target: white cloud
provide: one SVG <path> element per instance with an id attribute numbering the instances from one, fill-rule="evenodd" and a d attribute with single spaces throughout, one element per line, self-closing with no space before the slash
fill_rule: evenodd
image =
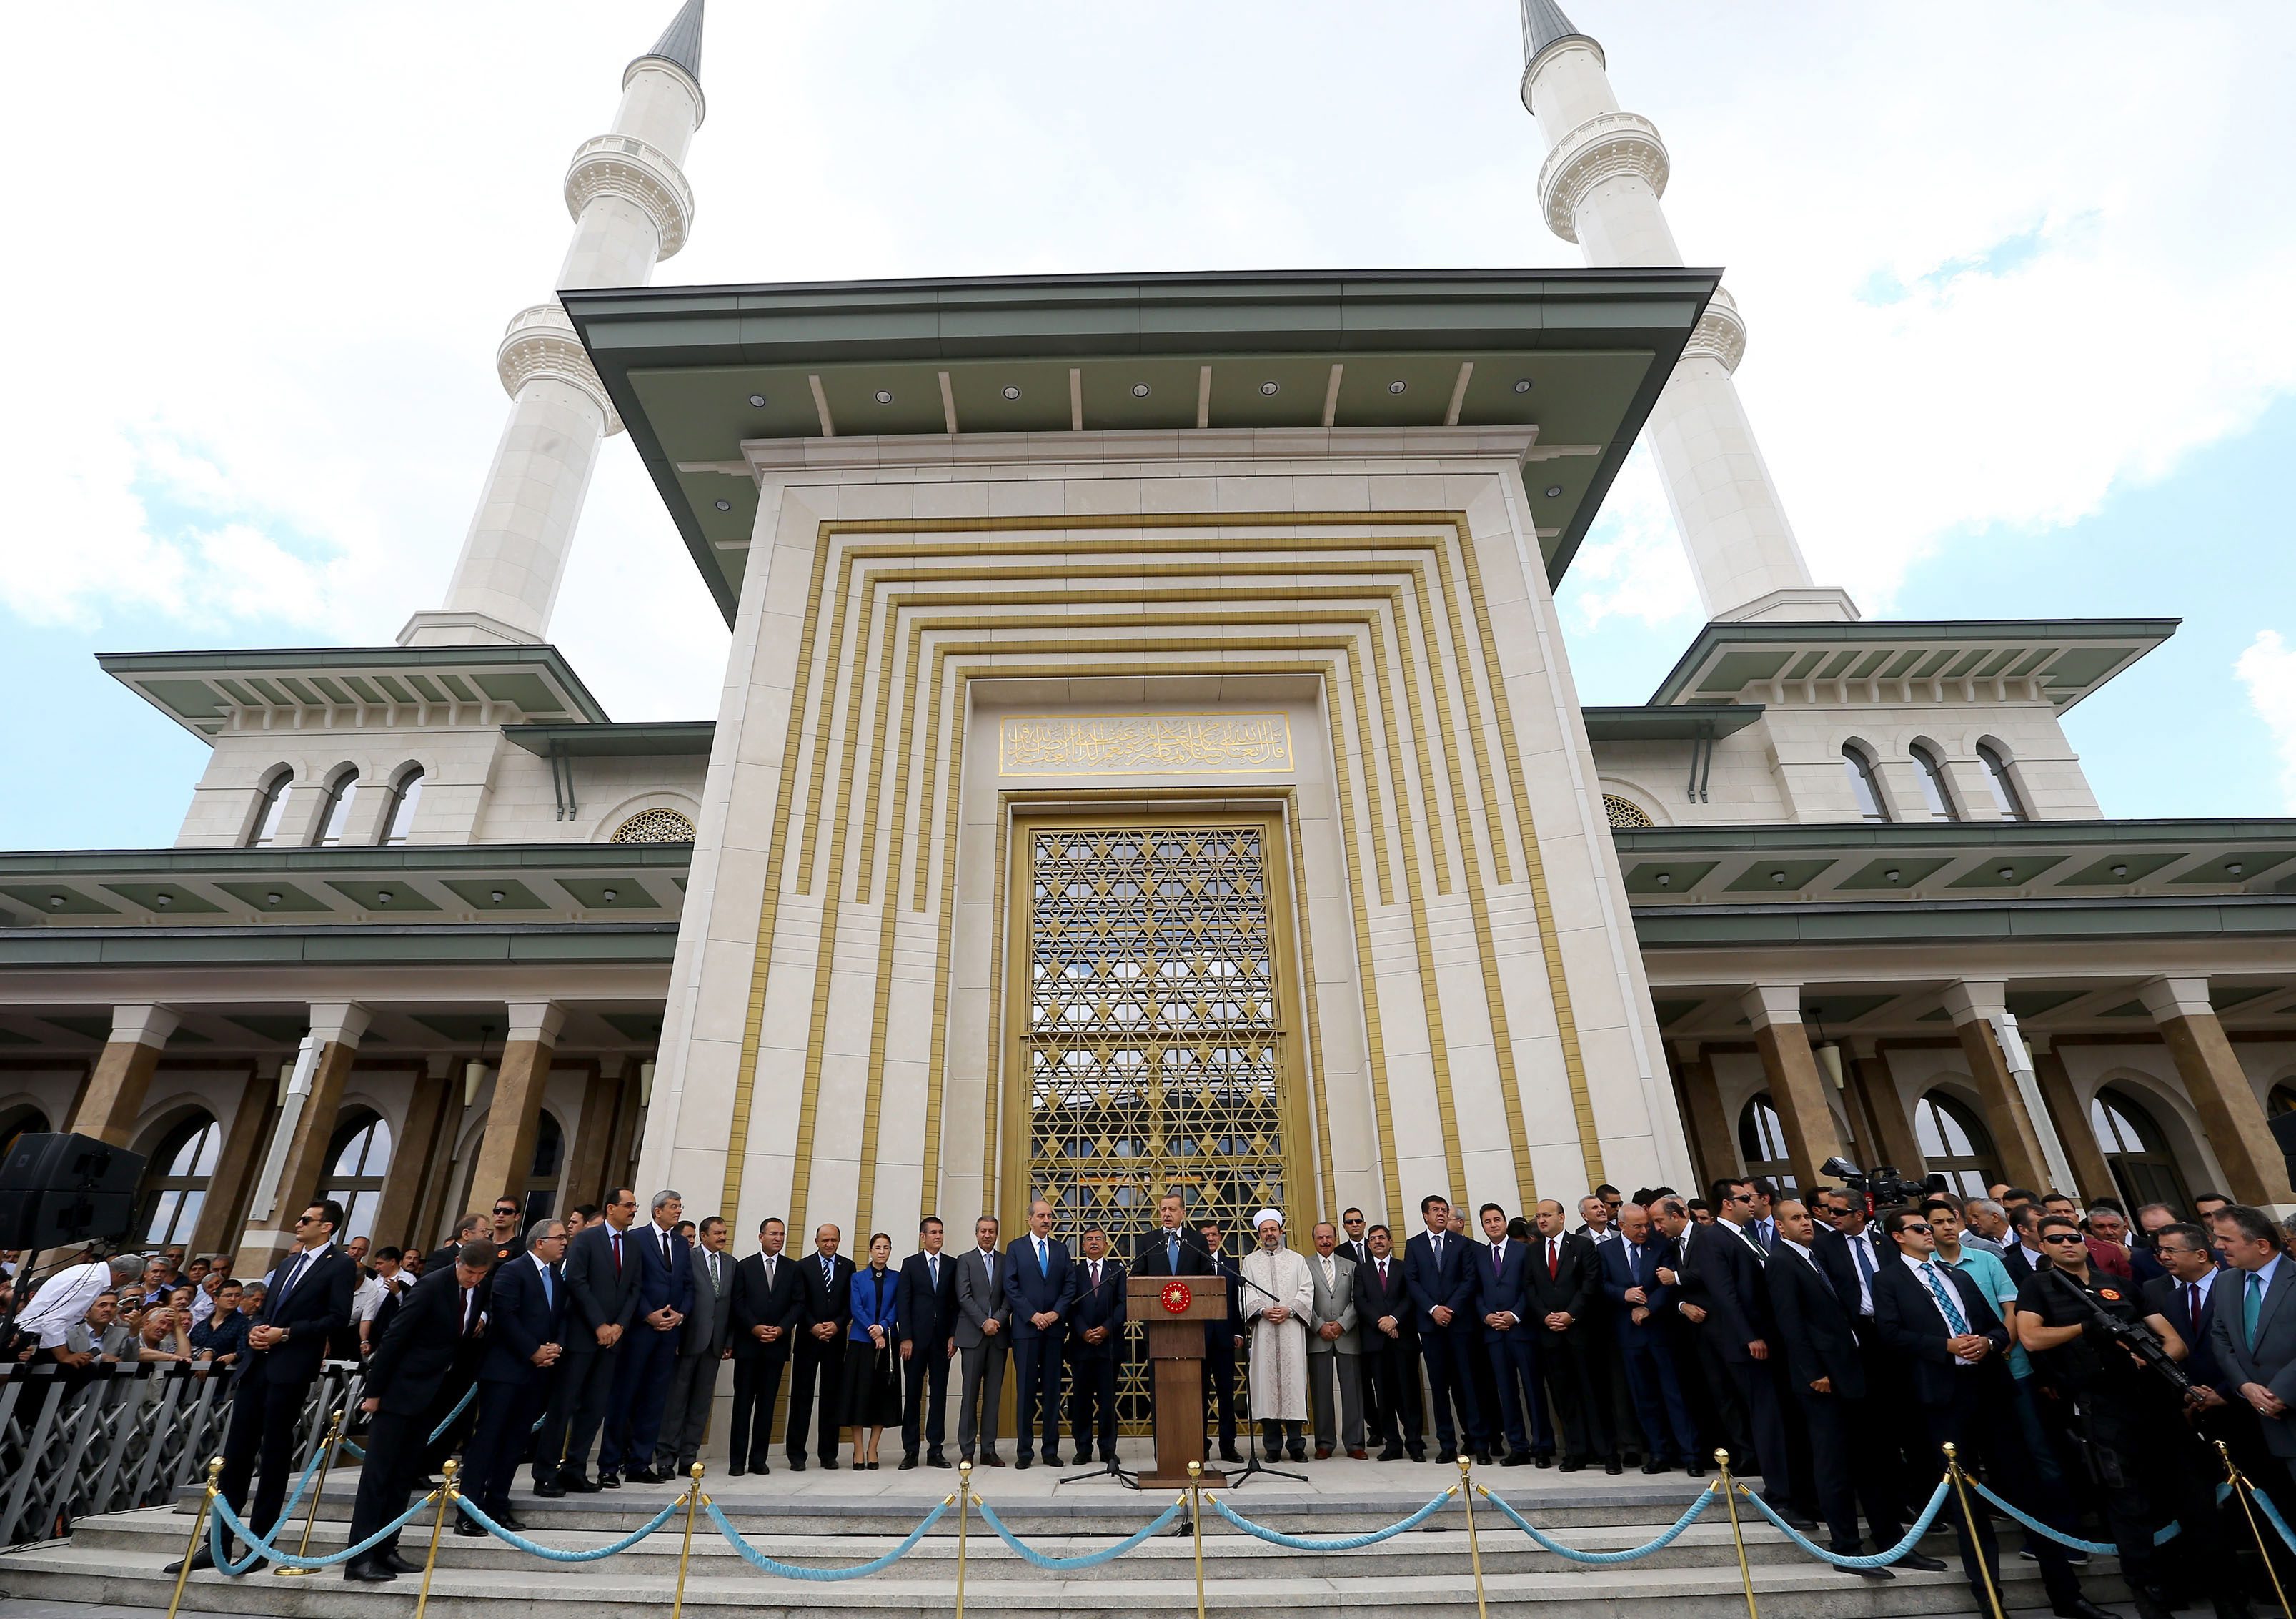
<path id="1" fill-rule="evenodd" d="M 2251 706 L 2271 735 L 2280 760 L 2279 781 L 2285 810 L 2296 814 L 2296 648 L 2286 644 L 2277 630 L 2261 629 L 2236 662 L 2234 671 L 2244 688 Z"/>
<path id="2" fill-rule="evenodd" d="M 1632 617 L 1651 625 L 1692 620 L 1700 606 L 1695 585 L 1660 479 L 1645 447 L 1632 449 L 1604 504 L 1603 512 L 1570 565 L 1570 617 L 1573 627 L 1591 632 L 1611 617 Z"/>

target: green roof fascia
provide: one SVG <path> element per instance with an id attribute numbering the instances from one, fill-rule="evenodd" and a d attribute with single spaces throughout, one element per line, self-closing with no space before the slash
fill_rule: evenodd
<path id="1" fill-rule="evenodd" d="M 530 844 L 418 844 L 320 848 L 176 849 L 0 852 L 0 881 L 39 876 L 100 878 L 154 874 L 201 877 L 302 873 L 323 877 L 378 872 L 455 872 L 574 867 L 579 869 L 645 867 L 683 870 L 691 864 L 693 845 L 683 843 L 569 843 Z"/>
<path id="2" fill-rule="evenodd" d="M 2111 640 L 2139 643 L 2136 655 L 2089 678 L 2086 690 L 2060 707 L 2068 708 L 2144 653 L 2171 637 L 2181 622 L 2180 619 L 2081 619 L 2021 620 L 1709 621 L 1649 698 L 1649 706 L 1696 706 L 1693 683 L 1716 652 L 1735 645 L 1808 649 L 1871 644 L 1998 642 L 2023 639 L 2033 642 Z"/>
<path id="3" fill-rule="evenodd" d="M 632 372 L 748 366 L 934 365 L 1161 357 L 1330 358 L 1434 350 L 1475 356 L 1597 349 L 1647 354 L 1641 382 L 1605 438 L 1595 470 L 1546 555 L 1550 587 L 1560 582 L 1720 279 L 1718 270 L 1628 269 L 1329 271 L 985 277 L 563 292 L 562 303 L 728 624 L 736 612 L 739 588 L 703 525 L 634 382 Z M 1301 395 L 1302 419 L 1271 419 L 1264 425 L 1319 426 L 1322 399 Z M 1525 470 L 1526 490 L 1550 479 L 1536 462 Z M 785 436 L 815 437 L 817 424 Z M 1156 400 L 1157 426 L 1170 402 Z"/>
<path id="4" fill-rule="evenodd" d="M 1588 706 L 1581 711 L 1590 742 L 1612 742 L 1710 739 L 1732 735 L 1752 724 L 1765 711 L 1761 704 L 1704 704 L 1691 706 Z"/>
<path id="5" fill-rule="evenodd" d="M 47 966 L 463 966 L 504 963 L 626 963 L 668 966 L 676 951 L 676 924 L 569 924 L 232 927 L 54 930 L 0 928 L 0 968 Z"/>
<path id="6" fill-rule="evenodd" d="M 503 726 L 504 736 L 516 745 L 540 757 L 659 757 L 709 754 L 714 736 L 714 721 L 626 722 L 593 725 L 530 724 Z"/>
<path id="7" fill-rule="evenodd" d="M 1948 853 L 2038 845 L 2197 846 L 2296 839 L 2296 817 L 2096 819 L 2044 821 L 1841 823 L 1660 827 L 1612 830 L 1613 842 L 1622 856 L 1654 858 L 1757 852 L 1922 851 Z"/>
<path id="8" fill-rule="evenodd" d="M 1633 914 L 1637 941 L 1643 949 L 1726 949 L 1802 945 L 1828 949 L 1857 945 L 1893 946 L 1925 942 L 1961 947 L 1988 943 L 2124 939 L 2296 936 L 2296 896 L 2226 896 L 2194 901 L 2173 899 L 1898 901 L 1866 905 L 1798 901 L 1766 906 L 1737 904 L 1636 909 Z"/>

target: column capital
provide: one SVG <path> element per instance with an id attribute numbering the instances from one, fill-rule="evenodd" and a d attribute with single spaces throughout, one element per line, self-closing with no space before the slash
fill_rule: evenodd
<path id="1" fill-rule="evenodd" d="M 322 1045 L 337 1044 L 356 1048 L 370 1025 L 372 1015 L 370 1009 L 357 1002 L 314 1003 L 308 1008 L 310 1032 Z"/>
<path id="2" fill-rule="evenodd" d="M 528 1043 L 554 1046 L 562 1027 L 565 1011 L 562 1005 L 554 1001 L 513 1002 L 507 1005 L 506 1043 Z"/>
<path id="3" fill-rule="evenodd" d="M 1880 1056 L 1880 1044 L 1878 1037 L 1868 1035 L 1854 1035 L 1848 1038 L 1847 1045 L 1853 1060 L 1863 1062 L 1877 1060 Z"/>
<path id="4" fill-rule="evenodd" d="M 1787 984 L 1758 984 L 1751 987 L 1741 995 L 1740 1006 L 1753 1028 L 1758 1031 L 1775 1024 L 1800 1024 L 1802 1021 L 1800 983 Z"/>
<path id="5" fill-rule="evenodd" d="M 158 1003 L 121 1003 L 113 1007 L 109 1043 L 135 1043 L 156 1049 L 163 1048 L 180 1023 L 180 1015 L 176 1009 Z"/>
<path id="6" fill-rule="evenodd" d="M 2205 976 L 2159 977 L 2150 980 L 2139 988 L 2140 1000 L 2157 1024 L 2179 1017 L 2214 1016 L 2214 1009 L 2210 998 L 2209 981 Z"/>
<path id="7" fill-rule="evenodd" d="M 1956 1027 L 2005 1013 L 2005 980 L 1962 980 L 1948 986 L 1941 998 L 1944 1007 Z"/>

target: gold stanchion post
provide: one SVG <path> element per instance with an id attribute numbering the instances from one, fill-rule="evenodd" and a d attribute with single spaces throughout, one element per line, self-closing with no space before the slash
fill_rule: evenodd
<path id="1" fill-rule="evenodd" d="M 1978 1563 L 1993 1619 L 2005 1619 L 1990 1566 L 1983 1554 L 1983 1544 L 1974 1510 L 1964 1483 L 1964 1476 L 1958 1465 L 1956 1445 L 1947 1442 L 1942 1449 L 1964 1516 L 1971 1555 Z"/>
<path id="2" fill-rule="evenodd" d="M 1742 1527 L 1735 1505 L 1736 1493 L 1741 1487 L 1735 1483 L 1730 1473 L 1728 1450 L 1718 1448 L 1713 1454 L 1720 1475 L 1718 1487 L 1723 1494 L 1728 1514 L 1736 1556 L 1741 1573 L 1742 1588 L 1750 1619 L 1759 1619 L 1755 1592 L 1742 1536 Z"/>
<path id="3" fill-rule="evenodd" d="M 691 1483 L 685 1498 L 686 1513 L 671 1619 L 679 1619 L 686 1581 L 696 1514 L 702 1500 L 701 1483 L 705 1470 L 704 1464 L 698 1459 L 690 1468 Z"/>
<path id="4" fill-rule="evenodd" d="M 193 1524 L 168 1608 L 167 1619 L 176 1619 L 191 1570 L 192 1560 L 201 1546 L 202 1531 L 213 1503 L 220 1492 L 218 1480 L 224 1459 L 219 1454 L 212 1458 L 208 1465 L 206 1489 L 195 1513 Z"/>
<path id="5" fill-rule="evenodd" d="M 1196 1602 L 1196 1619 L 1204 1619 L 1205 1612 L 1202 1555 L 1201 1485 L 1202 1468 L 1201 1462 L 1191 1460 L 1188 1465 Z"/>
<path id="6" fill-rule="evenodd" d="M 1472 1477 L 1472 1458 L 1462 1454 L 1457 1460 L 1460 1475 L 1460 1487 L 1466 1515 L 1467 1527 L 1479 1619 L 1488 1619 L 1483 1575 L 1480 1559 L 1480 1549 L 1472 1502 L 1474 1487 Z"/>
<path id="7" fill-rule="evenodd" d="M 966 1567 L 969 1509 L 972 1500 L 971 1479 L 974 1464 L 967 1459 L 959 1463 L 960 1484 L 958 1494 L 960 1515 L 957 1529 L 957 1552 L 955 1619 L 963 1619 L 964 1606 L 964 1589 Z"/>
<path id="8" fill-rule="evenodd" d="M 339 1457 L 344 1413 L 339 1409 L 332 1416 L 322 1446 L 320 1462 L 296 1556 L 308 1558 L 314 1525 L 332 1460 Z M 318 1571 L 313 1569 L 281 1566 L 269 1571 L 277 1577 L 304 1577 Z"/>
<path id="9" fill-rule="evenodd" d="M 2274 1587 L 2276 1600 L 2282 1608 L 2284 1619 L 2290 1619 L 2290 1605 L 2250 1499 L 2252 1487 L 2233 1461 L 2226 1443 L 2221 1440 L 2214 1442 L 2232 1489 L 2242 1503 L 2244 1514 Z"/>
<path id="10" fill-rule="evenodd" d="M 430 1541 L 414 1619 L 423 1619 L 444 1525 L 455 1510 L 458 1494 L 456 1481 L 460 1465 L 458 1459 L 449 1459 L 445 1463 L 439 1497 L 439 1508 Z"/>

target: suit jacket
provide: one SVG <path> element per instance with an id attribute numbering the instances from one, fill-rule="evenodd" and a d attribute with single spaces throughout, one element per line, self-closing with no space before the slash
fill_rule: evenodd
<path id="1" fill-rule="evenodd" d="M 420 1417 L 429 1409 L 446 1377 L 468 1342 L 475 1338 L 480 1319 L 473 1288 L 470 1332 L 463 1331 L 463 1294 L 454 1268 L 426 1274 L 409 1295 L 365 1367 L 364 1393 L 379 1400 L 381 1413 L 402 1417 Z"/>
<path id="2" fill-rule="evenodd" d="M 1546 1262 L 1546 1237 L 1535 1234 L 1526 1245 L 1525 1298 L 1529 1307 L 1523 1313 L 1535 1329 L 1551 1340 L 1554 1336 L 1540 1323 L 1541 1318 L 1556 1311 L 1568 1311 L 1578 1325 L 1585 1325 L 1595 1313 L 1599 1294 L 1597 1245 L 1585 1237 L 1566 1233 L 1558 1239 L 1555 1272 L 1550 1277 Z"/>
<path id="3" fill-rule="evenodd" d="M 357 1265 L 337 1247 L 332 1245 L 301 1270 L 291 1292 L 282 1294 L 280 1284 L 296 1266 L 298 1255 L 291 1253 L 270 1274 L 260 1324 L 283 1327 L 288 1330 L 288 1340 L 268 1350 L 250 1351 L 242 1381 L 282 1386 L 306 1385 L 317 1374 L 332 1337 L 350 1319 L 351 1298 L 358 1281 Z"/>
<path id="4" fill-rule="evenodd" d="M 926 1255 L 921 1252 L 904 1259 L 898 1277 L 898 1318 L 902 1339 L 914 1341 L 925 1353 L 945 1353 L 959 1317 L 956 1293 L 959 1256 L 944 1251 L 939 1257 L 937 1284 Z"/>
<path id="5" fill-rule="evenodd" d="M 1462 1236 L 1447 1236 L 1439 1265 L 1429 1234 L 1423 1231 L 1410 1237 L 1405 1245 L 1404 1266 L 1406 1287 L 1415 1311 L 1414 1328 L 1422 1335 L 1441 1330 L 1431 1311 L 1439 1304 L 1453 1310 L 1455 1326 L 1475 1325 L 1473 1305 L 1476 1280 L 1471 1265 L 1478 1245 Z"/>
<path id="6" fill-rule="evenodd" d="M 1070 1311 L 1066 1358 L 1071 1361 L 1120 1359 L 1125 1350 L 1123 1329 L 1127 1318 L 1126 1267 L 1111 1256 L 1102 1260 L 1099 1287 L 1093 1287 L 1088 1260 L 1074 1261 L 1074 1290 Z M 1103 1326 L 1111 1328 L 1108 1337 L 1097 1345 L 1087 1343 L 1082 1335 L 1086 1328 Z"/>
<path id="7" fill-rule="evenodd" d="M 1352 1356 L 1359 1353 L 1359 1319 L 1355 1302 L 1355 1263 L 1336 1247 L 1332 1258 L 1335 1282 L 1328 1288 L 1324 1282 L 1322 1256 L 1311 1252 L 1304 1255 L 1313 1281 L 1314 1295 L 1313 1313 L 1308 1323 L 1308 1350 L 1310 1354 L 1333 1352 Z M 1327 1322 L 1338 1322 L 1343 1330 L 1337 1339 L 1324 1339 L 1319 1329 Z"/>
<path id="8" fill-rule="evenodd" d="M 849 1337 L 852 1323 L 851 1286 L 856 1271 L 855 1263 L 841 1253 L 833 1257 L 831 1275 L 825 1281 L 819 1253 L 808 1253 L 798 1262 L 801 1295 L 800 1343 L 817 1352 L 832 1354 L 841 1352 L 840 1346 Z M 824 1341 L 816 1339 L 809 1329 L 823 1322 L 833 1323 L 836 1330 Z"/>
<path id="9" fill-rule="evenodd" d="M 772 1285 L 768 1286 L 762 1252 L 744 1256 L 734 1268 L 731 1334 L 735 1360 L 787 1356 L 801 1327 L 805 1296 L 800 1261 L 784 1253 L 776 1257 Z M 781 1326 L 783 1335 L 770 1345 L 758 1341 L 750 1329 L 760 1325 Z"/>
<path id="10" fill-rule="evenodd" d="M 1992 1342 L 1995 1352 L 1972 1368 L 1960 1366 L 1947 1348 L 1949 1334 L 1930 1291 L 1918 1275 L 1902 1262 L 1894 1259 L 1878 1272 L 1873 1287 L 1876 1328 L 1883 1343 L 1910 1361 L 1915 1393 L 1924 1405 L 1949 1405 L 1959 1391 L 1958 1379 L 2006 1377 L 2007 1333 L 1993 1304 L 1967 1273 L 1941 1264 L 1932 1268 L 1955 1290 L 1956 1303 L 1972 1332 L 1980 1333 Z"/>
<path id="11" fill-rule="evenodd" d="M 546 1374 L 532 1363 L 531 1356 L 545 1343 L 565 1343 L 562 1335 L 570 1297 L 559 1268 L 553 1267 L 554 1284 L 547 1293 L 535 1264 L 522 1258 L 519 1263 L 504 1265 L 493 1274 L 480 1378 L 485 1382 L 522 1384 Z"/>
<path id="12" fill-rule="evenodd" d="M 1683 1302 L 1699 1305 L 1708 1312 L 1701 1330 L 1703 1343 L 1724 1360 L 1733 1363 L 1751 1363 L 1748 1343 L 1757 1339 L 1775 1344 L 1775 1326 L 1762 1274 L 1767 1260 L 1725 1222 L 1693 1227 L 1686 1232 L 1683 1259 Z"/>
<path id="13" fill-rule="evenodd" d="M 643 1229 L 634 1224 L 631 1229 L 636 1236 L 635 1250 L 637 1260 L 637 1317 L 643 1318 L 666 1307 L 685 1314 L 692 1313 L 693 1277 L 690 1261 L 693 1245 L 674 1235 L 668 1236 L 669 1255 L 664 1258 L 661 1229 L 649 1221 Z M 626 1262 L 631 1249 L 626 1245 Z"/>
<path id="14" fill-rule="evenodd" d="M 1012 1308 L 1003 1284 L 1009 1260 L 1001 1251 L 996 1256 L 994 1270 L 976 1244 L 957 1256 L 956 1266 L 955 1335 L 958 1350 L 979 1347 L 992 1337 L 983 1331 L 983 1323 L 993 1319 L 1000 1324 L 993 1341 L 1001 1344 L 1009 1339 Z"/>
<path id="15" fill-rule="evenodd" d="M 2000 1255 L 2004 1266 L 2013 1281 L 2021 1285 L 2036 1272 L 2036 1268 L 2027 1256 L 2021 1244 L 2012 1243 L 2004 1249 Z"/>
<path id="16" fill-rule="evenodd" d="M 736 1264 L 732 1254 L 721 1253 L 718 1256 L 720 1281 L 713 1289 L 707 1251 L 695 1244 L 687 1257 L 689 1301 L 680 1334 L 677 1353 L 720 1359 L 731 1342 Z"/>
<path id="17" fill-rule="evenodd" d="M 1009 1327 L 1016 1342 L 1038 1337 L 1039 1330 L 1029 1318 L 1048 1311 L 1067 1317 L 1079 1278 L 1064 1244 L 1056 1239 L 1046 1238 L 1047 1262 L 1039 1268 L 1033 1235 L 1015 1239 L 1006 1249 L 1004 1284 L 1011 1311 Z M 1062 1335 L 1064 1328 L 1058 1323 L 1049 1331 L 1055 1338 Z"/>
<path id="18" fill-rule="evenodd" d="M 2251 1344 L 2244 1328 L 2243 1298 L 2247 1284 L 2246 1273 L 2233 1268 L 2221 1270 L 2211 1294 L 2230 1288 L 2216 1299 L 2210 1329 L 2210 1347 L 2223 1379 L 2218 1390 L 2229 1400 L 2240 1400 L 2240 1386 L 2250 1382 L 2262 1384 L 2284 1401 L 2296 1405 L 2296 1306 L 2289 1296 L 2296 1291 L 2296 1263 L 2283 1254 L 2260 1303 L 2255 1344 Z M 2296 1456 L 2296 1421 L 2259 1418 L 2270 1452 L 2282 1458 Z"/>
<path id="19" fill-rule="evenodd" d="M 2222 1366 L 2216 1356 L 2212 1329 L 2219 1293 L 2228 1277 L 2238 1278 L 2242 1273 L 2220 1270 L 2202 1302 L 2197 1330 L 2189 1321 L 2185 1310 L 2182 1285 L 2167 1273 L 2139 1285 L 2147 1311 L 2165 1317 L 2186 1342 L 2189 1353 L 2183 1368 L 2194 1382 L 2218 1388 L 2223 1378 Z M 2234 1297 L 2244 1283 L 2235 1282 Z"/>
<path id="20" fill-rule="evenodd" d="M 1772 1252 L 1763 1274 L 1795 1393 L 1807 1398 L 1811 1382 L 1822 1377 L 1830 1379 L 1833 1394 L 1846 1400 L 1863 1399 L 1867 1392 L 1857 1332 L 1854 1290 L 1845 1297 L 1814 1256 L 1807 1260 L 1783 1240 Z"/>
<path id="21" fill-rule="evenodd" d="M 898 1344 L 903 1334 L 898 1314 L 901 1279 L 889 1266 L 881 1281 L 873 1268 L 855 1267 L 849 1286 L 849 1322 L 846 1335 L 851 1343 L 868 1344 L 872 1327 L 885 1328 L 888 1345 Z M 816 1276 L 819 1276 L 816 1255 Z"/>
<path id="22" fill-rule="evenodd" d="M 624 1232 L 622 1263 L 617 1270 L 609 1225 L 603 1221 L 586 1226 L 570 1243 L 562 1271 L 569 1297 L 562 1340 L 570 1356 L 599 1352 L 595 1328 L 611 1324 L 628 1327 L 638 1315 L 638 1260 L 630 1233 Z"/>
<path id="23" fill-rule="evenodd" d="M 1349 1259 L 1359 1268 L 1371 1261 L 1367 1240 L 1358 1241 L 1341 1238 L 1335 1251 Z"/>
<path id="24" fill-rule="evenodd" d="M 1167 1250 L 1168 1243 L 1160 1227 L 1142 1234 L 1136 1245 L 1136 1257 L 1129 1274 L 1149 1277 L 1186 1276 L 1210 1276 L 1215 1274 L 1213 1263 L 1200 1232 L 1185 1229 L 1180 1229 L 1179 1262 L 1176 1270 L 1170 1263 Z"/>
<path id="25" fill-rule="evenodd" d="M 1529 1341 L 1539 1329 L 1529 1295 L 1529 1272 L 1534 1250 L 1530 1245 L 1509 1239 L 1505 1245 L 1503 1262 L 1495 1266 L 1488 1242 L 1478 1245 L 1471 1252 L 1470 1267 L 1473 1276 L 1475 1290 L 1472 1310 L 1482 1342 L 1495 1344 L 1509 1335 L 1520 1341 Z M 1482 1318 L 1504 1311 L 1518 1318 L 1510 1334 L 1490 1327 Z"/>
<path id="26" fill-rule="evenodd" d="M 1678 1270 L 1679 1257 L 1675 1242 L 1653 1234 L 1641 1245 L 1640 1252 L 1624 1239 L 1597 1245 L 1597 1279 L 1603 1298 L 1611 1306 L 1615 1329 L 1621 1334 L 1646 1334 L 1660 1331 L 1672 1312 L 1678 1289 L 1656 1281 L 1655 1273 L 1659 1269 Z M 1632 1320 L 1633 1307 L 1623 1295 L 1636 1286 L 1644 1290 L 1651 1315 L 1638 1325 Z"/>
<path id="27" fill-rule="evenodd" d="M 1863 1331 L 1869 1323 L 1857 1303 L 1860 1297 L 1860 1271 L 1852 1250 L 1852 1240 L 1833 1228 L 1818 1227 L 1811 1246 L 1817 1263 Z M 1882 1237 L 1877 1226 L 1870 1223 L 1862 1236 L 1877 1275 L 1883 1263 L 1895 1262 L 1894 1245 Z"/>
<path id="28" fill-rule="evenodd" d="M 1356 1268 L 1354 1278 L 1359 1349 L 1368 1352 L 1388 1345 L 1416 1352 L 1418 1313 L 1410 1295 L 1402 1256 L 1390 1253 L 1387 1281 L 1382 1287 L 1375 1258 Z M 1398 1336 L 1391 1340 L 1378 1327 L 1379 1319 L 1390 1315 L 1397 1319 Z"/>

